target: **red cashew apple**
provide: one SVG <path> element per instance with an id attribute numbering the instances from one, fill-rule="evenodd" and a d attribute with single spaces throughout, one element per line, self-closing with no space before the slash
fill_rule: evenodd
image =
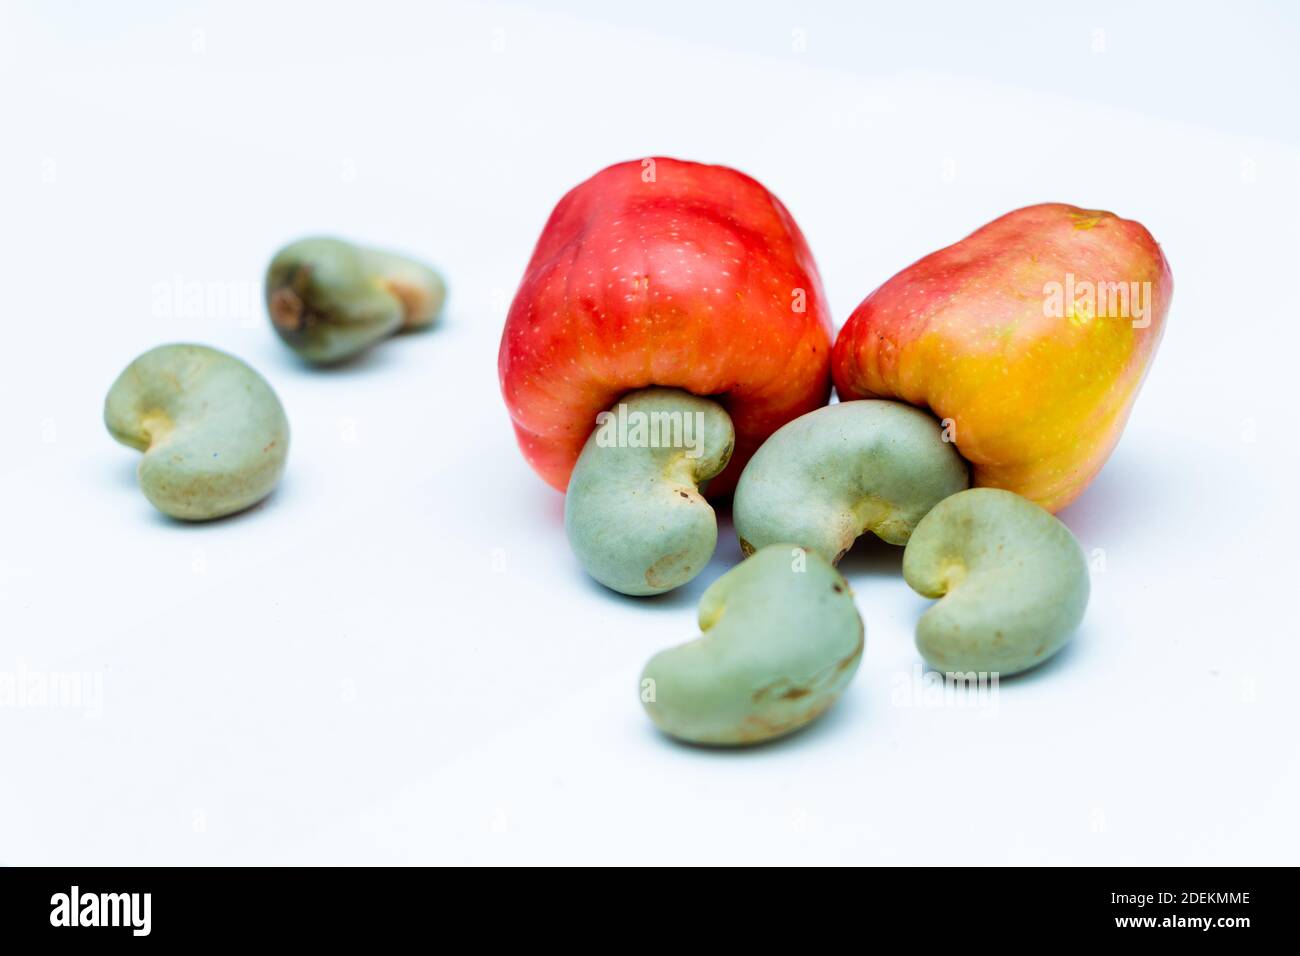
<path id="1" fill-rule="evenodd" d="M 946 423 L 959 451 L 971 463 L 973 484 L 1012 490 L 1054 512 L 1071 503 L 1095 477 L 1116 445 L 1161 337 L 1173 289 L 1172 274 L 1159 246 L 1144 226 L 1108 212 L 1045 203 L 1014 211 L 988 224 L 960 242 L 929 255 L 894 276 L 861 303 L 841 331 L 834 348 L 833 376 L 840 399 L 892 398 L 927 408 Z"/>
<path id="2" fill-rule="evenodd" d="M 733 169 L 663 158 L 624 162 L 603 170 L 562 197 L 546 223 L 510 309 L 499 350 L 499 380 L 523 454 L 542 478 L 562 491 L 599 415 L 629 392 L 651 386 L 673 387 L 718 401 L 732 418 L 737 444 L 727 468 L 707 485 L 711 497 L 729 494 L 750 454 L 778 427 L 828 401 L 831 326 L 820 279 L 804 237 L 783 204 L 755 180 Z"/>

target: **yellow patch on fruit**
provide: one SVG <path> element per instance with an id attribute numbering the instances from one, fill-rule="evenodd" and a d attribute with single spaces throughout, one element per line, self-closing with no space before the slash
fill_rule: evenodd
<path id="1" fill-rule="evenodd" d="M 1069 322 L 1076 327 L 1081 327 L 1095 318 L 1095 307 L 1091 301 L 1085 298 L 1075 299 L 1071 306 L 1068 318 Z"/>
<path id="2" fill-rule="evenodd" d="M 1068 214 L 1076 230 L 1089 230 L 1100 224 L 1109 214 L 1101 210 L 1080 210 Z"/>

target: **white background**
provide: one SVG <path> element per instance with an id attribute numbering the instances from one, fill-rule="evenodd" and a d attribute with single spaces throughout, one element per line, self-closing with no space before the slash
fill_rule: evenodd
<path id="1" fill-rule="evenodd" d="M 488 862 L 1297 863 L 1297 713 L 1295 369 L 1297 345 L 1300 18 L 1289 4 L 1107 4 L 1055 13 L 1041 5 L 631 3 L 620 11 L 594 0 L 540 10 L 493 4 L 8 4 L 0 15 L 0 323 L 0 674 L 84 672 L 97 707 L 0 707 L 0 863 Z M 1039 671 L 1001 686 L 995 709 L 913 705 L 913 624 L 926 604 L 900 580 L 900 550 L 866 544 L 844 561 L 869 633 L 863 666 L 845 698 L 818 726 L 778 744 L 736 753 L 683 748 L 657 735 L 639 708 L 636 677 L 653 651 L 692 637 L 699 593 L 739 557 L 728 522 L 714 563 L 689 588 L 651 601 L 621 598 L 589 582 L 568 553 L 561 502 L 518 455 L 496 382 L 496 350 L 507 305 L 549 209 L 568 188 L 613 161 L 659 154 L 732 164 L 759 178 L 793 210 L 817 255 L 837 323 L 894 271 L 1010 209 L 1044 200 L 1107 208 L 1145 223 L 1164 246 L 1177 282 L 1167 333 L 1122 443 L 1093 487 L 1062 515 L 1097 563 L 1087 620 L 1070 649 Z M 267 504 L 232 520 L 187 527 L 157 515 L 135 487 L 136 453 L 111 441 L 99 416 L 111 380 L 141 350 L 182 339 L 236 352 L 274 383 L 294 425 L 287 478 Z M 307 370 L 272 335 L 257 292 L 265 262 L 282 242 L 322 230 L 419 254 L 445 270 L 453 294 L 443 327 L 383 344 L 360 363 L 332 371 Z"/>

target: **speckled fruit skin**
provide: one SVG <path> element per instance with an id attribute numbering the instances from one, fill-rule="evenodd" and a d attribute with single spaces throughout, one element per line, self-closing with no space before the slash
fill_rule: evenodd
<path id="1" fill-rule="evenodd" d="M 954 424 L 957 448 L 973 467 L 973 484 L 1013 490 L 1054 513 L 1074 500 L 1099 472 L 1118 440 L 1163 332 L 1173 288 L 1172 274 L 1157 242 L 1141 224 L 1104 212 L 1060 204 L 1044 204 L 1013 211 L 959 242 L 924 258 L 888 280 L 859 306 L 841 331 L 834 348 L 833 376 L 840 399 L 893 398 L 928 408 Z M 1136 329 L 1131 318 L 1098 316 L 1066 303 L 1061 316 L 1045 315 L 1046 284 L 1065 283 L 1069 273 L 1080 290 L 1083 283 L 1150 282 L 1149 325 Z"/>
<path id="2" fill-rule="evenodd" d="M 711 498 L 729 494 L 749 457 L 762 441 L 785 422 L 826 403 L 829 395 L 830 319 L 819 276 L 804 238 L 786 208 L 758 182 L 736 170 L 663 158 L 629 161 L 605 169 L 564 196 L 544 228 L 510 309 L 499 351 L 499 381 L 525 458 L 548 483 L 562 491 L 598 415 L 627 392 L 653 385 L 676 387 L 718 401 L 732 417 L 738 441 L 731 463 L 708 487 Z"/>

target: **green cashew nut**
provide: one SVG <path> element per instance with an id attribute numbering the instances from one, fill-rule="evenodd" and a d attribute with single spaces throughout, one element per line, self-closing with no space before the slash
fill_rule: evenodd
<path id="1" fill-rule="evenodd" d="M 264 379 L 241 359 L 202 345 L 174 344 L 157 347 L 136 358 L 121 374 L 108 392 L 104 412 L 105 425 L 118 442 L 145 452 L 138 469 L 139 484 L 149 501 L 161 511 L 175 518 L 195 521 L 213 519 L 244 510 L 267 496 L 281 479 L 289 446 L 289 426 L 280 400 Z"/>
<path id="2" fill-rule="evenodd" d="M 399 330 L 427 327 L 437 319 L 447 294 L 444 281 L 436 271 L 415 260 L 329 238 L 307 238 L 287 245 L 276 254 L 268 269 L 264 287 L 271 323 L 283 341 L 306 359 L 317 364 L 335 363 L 352 357 Z"/>
<path id="3" fill-rule="evenodd" d="M 667 734 L 694 743 L 722 745 L 753 744 L 787 734 L 814 720 L 836 701 L 857 670 L 864 647 L 864 630 L 847 582 L 824 557 L 793 545 L 779 544 L 762 549 L 714 582 L 701 598 L 698 616 L 702 637 L 659 653 L 646 664 L 641 681 L 642 702 L 652 720 Z"/>
<path id="4" fill-rule="evenodd" d="M 637 596 L 661 593 L 686 583 L 702 570 L 713 554 L 717 538 L 716 515 L 700 493 L 705 483 L 723 470 L 731 456 L 736 436 L 729 416 L 717 403 L 677 389 L 649 388 L 628 394 L 612 411 L 602 413 L 571 474 L 565 498 L 565 527 L 572 549 L 591 576 L 613 590 Z"/>
<path id="5" fill-rule="evenodd" d="M 783 426 L 762 445 L 743 471 L 733 500 L 733 518 L 742 549 L 747 554 L 778 541 L 794 541 L 837 563 L 861 534 L 870 531 L 890 544 L 905 545 L 917 523 L 937 502 L 969 486 L 966 466 L 952 444 L 944 440 L 938 421 L 906 404 L 880 400 L 861 400 L 827 406 L 806 414 Z"/>
<path id="6" fill-rule="evenodd" d="M 1064 646 L 1082 619 L 1089 595 L 1089 575 L 1081 547 L 1067 527 L 1043 508 L 1009 491 L 978 487 L 950 497 L 935 506 L 916 528 L 904 552 L 903 570 L 906 583 L 924 596 L 943 599 L 922 614 L 916 632 L 917 648 L 933 668 L 947 672 L 978 672 L 1015 674 L 1047 660 Z"/>

